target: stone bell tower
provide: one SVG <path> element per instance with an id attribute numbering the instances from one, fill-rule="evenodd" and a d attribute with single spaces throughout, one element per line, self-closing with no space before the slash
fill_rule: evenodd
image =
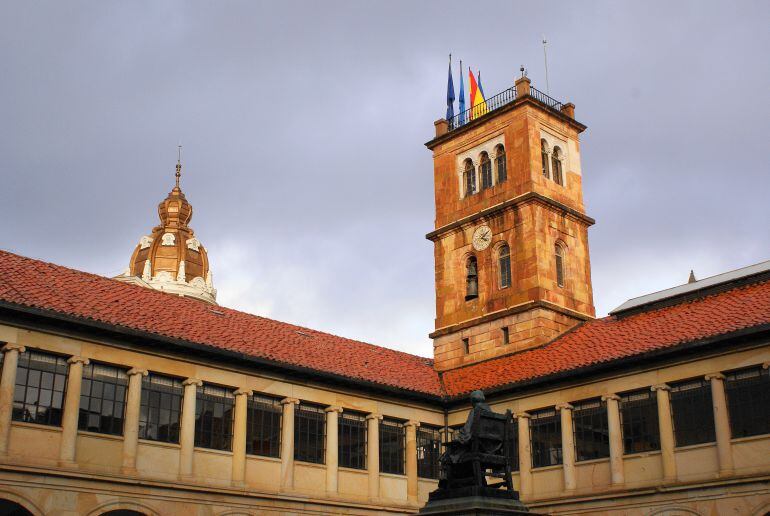
<path id="1" fill-rule="evenodd" d="M 425 145 L 433 152 L 435 192 L 435 229 L 426 236 L 435 246 L 436 321 L 433 334 L 435 367 L 440 371 L 542 345 L 584 320 L 594 317 L 587 230 L 595 221 L 586 215 L 583 203 L 579 135 L 586 127 L 574 119 L 574 104 L 562 104 L 532 87 L 527 76 L 515 81 L 515 86 L 450 119 L 436 121 L 436 137 Z"/>

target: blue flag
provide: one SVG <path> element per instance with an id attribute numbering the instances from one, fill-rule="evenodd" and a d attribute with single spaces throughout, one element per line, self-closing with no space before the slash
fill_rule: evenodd
<path id="1" fill-rule="evenodd" d="M 454 104 L 455 96 L 454 91 L 453 80 L 451 70 L 451 53 L 450 58 L 448 73 L 447 98 L 447 103 L 446 120 L 451 122 L 454 116 Z"/>
<path id="2" fill-rule="evenodd" d="M 457 125 L 461 125 L 465 123 L 465 100 L 464 83 L 462 69 L 462 61 L 460 61 L 460 81 L 459 100 L 458 98 L 459 106 L 459 110 L 460 118 L 458 121 Z"/>

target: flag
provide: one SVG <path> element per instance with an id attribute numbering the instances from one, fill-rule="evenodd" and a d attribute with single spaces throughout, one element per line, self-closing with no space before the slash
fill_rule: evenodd
<path id="1" fill-rule="evenodd" d="M 447 99 L 447 103 L 446 120 L 451 122 L 454 117 L 454 102 L 455 98 L 453 82 L 452 74 L 451 69 L 451 53 L 450 58 L 448 72 Z"/>
<path id="2" fill-rule="evenodd" d="M 470 96 L 471 98 L 471 108 L 470 119 L 477 118 L 487 113 L 487 107 L 483 92 L 480 86 L 480 71 L 479 74 L 479 83 L 477 84 L 476 80 L 470 68 L 469 69 Z"/>
<path id="3" fill-rule="evenodd" d="M 464 85 L 462 65 L 462 61 L 460 61 L 460 83 L 459 98 L 458 100 L 459 104 L 459 108 L 460 120 L 458 121 L 458 125 L 461 125 L 465 123 L 465 100 Z"/>

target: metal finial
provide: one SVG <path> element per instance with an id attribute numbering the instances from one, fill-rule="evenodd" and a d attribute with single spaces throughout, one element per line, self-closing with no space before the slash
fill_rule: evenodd
<path id="1" fill-rule="evenodd" d="M 176 174 L 175 172 L 176 180 L 176 186 L 178 189 L 180 184 L 181 170 L 181 152 L 182 148 L 181 141 L 178 147 L 178 162 L 176 166 Z"/>
<path id="2" fill-rule="evenodd" d="M 521 65 L 520 68 L 521 77 L 523 78 L 525 75 L 525 69 L 523 65 Z"/>

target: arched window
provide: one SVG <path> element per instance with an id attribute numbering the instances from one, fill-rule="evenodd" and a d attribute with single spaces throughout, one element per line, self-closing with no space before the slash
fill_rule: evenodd
<path id="1" fill-rule="evenodd" d="M 560 185 L 563 185 L 562 163 L 561 159 L 562 155 L 560 147 L 554 147 L 552 158 L 552 164 L 553 178 L 556 183 Z"/>
<path id="2" fill-rule="evenodd" d="M 478 297 L 478 275 L 477 260 L 475 256 L 470 256 L 466 262 L 466 294 L 465 299 L 468 300 L 474 299 Z"/>
<path id="3" fill-rule="evenodd" d="M 502 145 L 498 145 L 496 148 L 495 160 L 496 164 L 497 176 L 497 182 L 499 183 L 503 182 L 507 179 L 506 160 L 505 150 Z"/>
<path id="4" fill-rule="evenodd" d="M 542 173 L 544 177 L 549 178 L 549 168 L 548 147 L 547 142 L 543 139 L 541 139 L 541 157 Z"/>
<path id="5" fill-rule="evenodd" d="M 492 164 L 488 154 L 486 152 L 482 152 L 480 159 L 480 166 L 482 189 L 492 188 Z"/>
<path id="6" fill-rule="evenodd" d="M 560 241 L 555 244 L 555 257 L 556 275 L 557 283 L 559 287 L 564 287 L 565 273 L 565 260 L 566 256 L 565 247 Z"/>
<path id="7" fill-rule="evenodd" d="M 511 269 L 510 250 L 509 245 L 505 244 L 500 247 L 498 252 L 499 268 L 499 282 L 500 288 L 508 288 L 511 284 Z"/>
<path id="8" fill-rule="evenodd" d="M 466 159 L 464 165 L 463 178 L 463 182 L 465 186 L 465 197 L 469 196 L 475 193 L 476 189 L 476 183 L 475 170 L 472 162 L 470 159 Z"/>

